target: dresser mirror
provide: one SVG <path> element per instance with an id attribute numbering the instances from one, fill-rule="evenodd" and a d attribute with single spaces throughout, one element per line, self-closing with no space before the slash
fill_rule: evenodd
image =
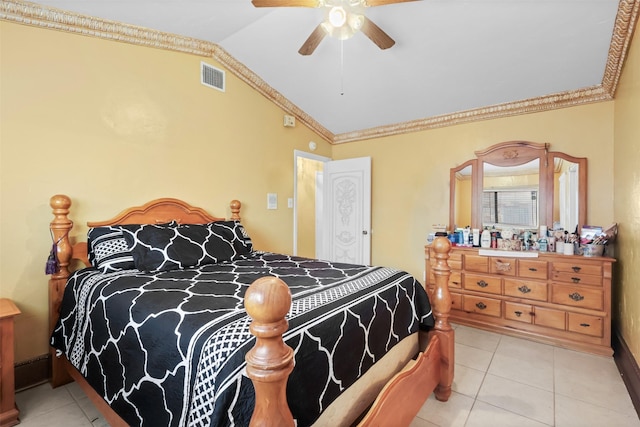
<path id="1" fill-rule="evenodd" d="M 553 169 L 548 171 L 548 180 L 553 183 L 553 195 L 551 215 L 552 220 L 548 225 L 557 224 L 562 228 L 571 231 L 575 230 L 577 226 L 586 225 L 586 199 L 587 165 L 586 158 L 577 158 L 563 153 L 551 152 L 549 155 L 549 161 L 553 165 Z"/>
<path id="2" fill-rule="evenodd" d="M 558 226 L 571 231 L 586 222 L 586 197 L 587 159 L 574 157 L 563 153 L 549 151 L 549 144 L 545 144 L 523 141 L 509 141 L 475 152 L 476 157 L 450 170 L 450 209 L 449 228 L 469 226 L 480 229 L 488 227 L 537 230 L 541 225 Z"/>
<path id="3" fill-rule="evenodd" d="M 476 216 L 476 212 L 475 205 L 471 202 L 477 197 L 473 195 L 475 188 L 473 184 L 474 180 L 474 175 L 477 171 L 477 160 L 473 159 L 468 161 L 457 167 L 450 170 L 450 224 L 460 224 L 460 226 L 464 226 L 472 224 L 472 218 Z"/>

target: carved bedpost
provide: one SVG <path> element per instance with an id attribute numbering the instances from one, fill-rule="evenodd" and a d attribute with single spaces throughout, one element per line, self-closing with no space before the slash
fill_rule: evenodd
<path id="1" fill-rule="evenodd" d="M 54 195 L 50 200 L 50 204 L 54 218 L 50 224 L 50 229 L 54 240 L 57 244 L 57 255 L 59 266 L 59 271 L 51 275 L 49 282 L 49 327 L 51 333 L 59 316 L 59 312 L 66 282 L 70 274 L 69 269 L 69 265 L 73 250 L 69 240 L 69 233 L 73 226 L 72 222 L 68 217 L 69 209 L 71 205 L 71 199 L 65 195 Z M 55 387 L 70 382 L 71 379 L 61 362 L 55 355 L 55 351 L 52 347 L 50 350 L 52 363 L 52 386 Z"/>
<path id="2" fill-rule="evenodd" d="M 231 216 L 230 220 L 236 220 L 240 221 L 241 219 L 239 212 L 240 212 L 241 206 L 241 202 L 237 200 L 233 200 L 230 202 Z"/>
<path id="3" fill-rule="evenodd" d="M 294 426 L 293 418 L 287 403 L 286 388 L 288 377 L 294 368 L 293 357 L 293 350 L 283 342 L 282 335 L 288 329 L 288 323 L 285 317 L 291 306 L 291 295 L 288 287 L 283 281 L 275 277 L 267 276 L 255 280 L 247 291 L 244 300 L 246 310 L 253 320 L 250 326 L 250 331 L 256 338 L 256 345 L 246 354 L 247 374 L 252 381 L 255 389 L 255 408 L 251 419 L 250 426 L 272 427 L 281 427 Z"/>
<path id="4" fill-rule="evenodd" d="M 450 241 L 445 237 L 436 237 L 432 246 L 435 253 L 435 265 L 433 269 L 435 276 L 435 286 L 432 297 L 433 310 L 436 320 L 434 329 L 430 334 L 436 334 L 440 339 L 442 357 L 441 358 L 441 369 L 440 382 L 434 393 L 437 399 L 441 401 L 447 401 L 451 393 L 451 388 L 453 380 L 455 359 L 454 361 L 454 331 L 451 326 L 449 320 L 450 312 L 452 303 L 448 285 L 450 270 L 447 261 L 451 247 Z"/>

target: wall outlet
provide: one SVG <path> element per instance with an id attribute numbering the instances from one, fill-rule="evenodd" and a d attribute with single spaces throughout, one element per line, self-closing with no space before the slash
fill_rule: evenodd
<path id="1" fill-rule="evenodd" d="M 287 204 L 288 208 L 293 208 L 293 198 L 288 198 L 287 200 Z"/>

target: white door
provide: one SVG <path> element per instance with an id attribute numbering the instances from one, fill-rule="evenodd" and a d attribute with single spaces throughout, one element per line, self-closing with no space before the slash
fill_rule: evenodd
<path id="1" fill-rule="evenodd" d="M 323 190 L 322 253 L 318 254 L 317 258 L 340 262 L 370 265 L 371 229 L 371 157 L 364 157 L 351 159 L 327 162 L 324 166 L 322 182 Z"/>

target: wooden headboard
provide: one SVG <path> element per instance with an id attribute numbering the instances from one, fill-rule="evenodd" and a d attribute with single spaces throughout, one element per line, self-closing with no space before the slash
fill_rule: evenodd
<path id="1" fill-rule="evenodd" d="M 67 195 L 54 195 L 50 200 L 50 204 L 54 217 L 50 224 L 50 228 L 53 239 L 57 244 L 57 254 L 59 266 L 59 271 L 51 275 L 49 282 L 49 325 L 51 333 L 58 319 L 60 306 L 64 292 L 65 285 L 71 273 L 70 267 L 75 259 L 86 266 L 90 266 L 86 238 L 72 245 L 69 237 L 74 224 L 68 217 L 72 201 Z M 139 206 L 128 208 L 112 218 L 104 221 L 87 222 L 88 227 L 131 224 L 149 224 L 166 223 L 172 221 L 184 224 L 203 224 L 226 219 L 222 217 L 214 217 L 201 208 L 195 207 L 181 200 L 172 198 L 160 198 Z M 55 365 L 58 359 L 53 355 L 52 384 L 62 384 L 69 381 L 66 377 L 60 378 L 56 376 L 65 375 L 65 369 L 57 369 Z M 230 220 L 240 220 L 241 203 L 237 200 L 233 200 L 230 204 L 231 213 Z"/>

